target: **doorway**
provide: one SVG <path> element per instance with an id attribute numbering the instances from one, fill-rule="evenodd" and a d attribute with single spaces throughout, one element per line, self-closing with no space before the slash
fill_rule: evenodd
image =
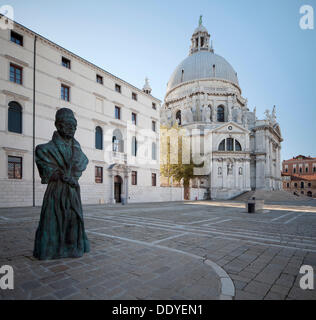
<path id="1" fill-rule="evenodd" d="M 116 203 L 121 203 L 121 199 L 122 185 L 122 178 L 119 176 L 115 176 L 114 181 L 114 196 Z"/>

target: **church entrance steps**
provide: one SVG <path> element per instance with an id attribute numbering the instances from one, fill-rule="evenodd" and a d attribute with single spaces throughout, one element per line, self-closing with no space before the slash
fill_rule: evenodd
<path id="1" fill-rule="evenodd" d="M 250 191 L 243 194 L 232 199 L 232 200 L 237 201 L 246 201 L 254 197 L 259 200 L 261 200 L 273 202 L 291 202 L 295 201 L 302 202 L 316 202 L 316 201 L 308 197 L 304 196 L 296 196 L 288 192 L 281 190 L 270 191 L 266 190 L 257 190 L 255 191 Z"/>

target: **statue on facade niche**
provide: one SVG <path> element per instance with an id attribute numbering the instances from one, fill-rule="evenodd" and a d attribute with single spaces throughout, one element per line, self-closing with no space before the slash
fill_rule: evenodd
<path id="1" fill-rule="evenodd" d="M 209 106 L 206 106 L 205 117 L 205 122 L 210 123 L 211 121 L 211 110 Z"/>
<path id="2" fill-rule="evenodd" d="M 266 120 L 269 120 L 267 121 L 272 122 L 272 118 L 270 114 L 270 112 L 267 108 L 264 113 L 266 118 Z"/>
<path id="3" fill-rule="evenodd" d="M 56 112 L 55 121 L 55 125 L 58 130 L 54 132 L 51 142 L 37 146 L 35 152 L 35 159 L 41 179 L 42 184 L 48 184 L 44 197 L 41 210 L 41 214 L 38 228 L 36 232 L 33 256 L 40 260 L 64 258 L 73 258 L 80 257 L 86 252 L 90 251 L 89 241 L 86 235 L 84 225 L 80 193 L 80 187 L 78 181 L 83 172 L 86 168 L 88 163 L 88 159 L 82 151 L 79 143 L 74 138 L 77 122 L 71 109 L 63 108 Z"/>

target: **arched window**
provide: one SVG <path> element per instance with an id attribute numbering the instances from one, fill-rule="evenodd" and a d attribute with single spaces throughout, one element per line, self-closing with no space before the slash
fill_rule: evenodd
<path id="1" fill-rule="evenodd" d="M 224 108 L 223 106 L 219 106 L 218 108 L 217 106 L 217 120 L 218 122 L 222 122 L 226 121 L 224 119 Z"/>
<path id="2" fill-rule="evenodd" d="M 221 151 L 225 151 L 225 140 L 226 139 L 222 140 L 219 146 L 219 149 L 217 150 Z"/>
<path id="3" fill-rule="evenodd" d="M 157 154 L 156 147 L 156 143 L 153 142 L 152 145 L 152 160 L 157 160 Z"/>
<path id="4" fill-rule="evenodd" d="M 232 138 L 229 138 L 222 140 L 220 144 L 219 145 L 218 150 L 221 151 L 242 151 L 241 145 L 238 140 Z"/>
<path id="5" fill-rule="evenodd" d="M 14 101 L 13 101 L 9 103 L 8 114 L 8 131 L 22 134 L 22 108 L 20 104 Z"/>
<path id="6" fill-rule="evenodd" d="M 132 156 L 135 156 L 136 158 L 137 152 L 137 140 L 135 136 L 133 136 L 132 139 Z"/>
<path id="7" fill-rule="evenodd" d="M 122 134 L 120 130 L 119 129 L 115 129 L 113 132 L 112 143 L 112 150 L 115 152 L 124 152 L 124 143 Z"/>
<path id="8" fill-rule="evenodd" d="M 103 132 L 101 127 L 97 126 L 95 130 L 95 148 L 101 150 L 103 149 Z"/>
<path id="9" fill-rule="evenodd" d="M 176 119 L 179 125 L 181 125 L 181 110 L 178 110 L 176 113 Z"/>
<path id="10" fill-rule="evenodd" d="M 239 167 L 239 175 L 242 175 L 243 173 L 243 168 L 241 167 Z"/>
<path id="11" fill-rule="evenodd" d="M 242 151 L 241 145 L 240 144 L 238 140 L 235 140 L 235 151 Z"/>
<path id="12" fill-rule="evenodd" d="M 310 191 L 308 191 L 307 194 L 308 197 L 312 197 L 312 192 Z"/>

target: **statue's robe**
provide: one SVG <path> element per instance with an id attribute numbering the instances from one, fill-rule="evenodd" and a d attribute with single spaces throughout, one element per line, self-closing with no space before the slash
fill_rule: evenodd
<path id="1" fill-rule="evenodd" d="M 88 163 L 88 159 L 82 151 L 79 143 L 74 138 L 69 145 L 62 139 L 57 131 L 55 131 L 52 140 L 48 143 L 37 146 L 35 152 L 35 158 L 41 179 L 42 184 L 48 184 L 43 201 L 39 225 L 36 233 L 34 249 L 34 256 L 40 260 L 73 257 L 81 257 L 84 252 L 89 252 L 89 242 L 85 232 L 84 225 L 79 184 L 77 187 L 73 187 L 59 179 L 55 180 L 51 179 L 56 170 L 77 180 L 86 168 Z"/>

